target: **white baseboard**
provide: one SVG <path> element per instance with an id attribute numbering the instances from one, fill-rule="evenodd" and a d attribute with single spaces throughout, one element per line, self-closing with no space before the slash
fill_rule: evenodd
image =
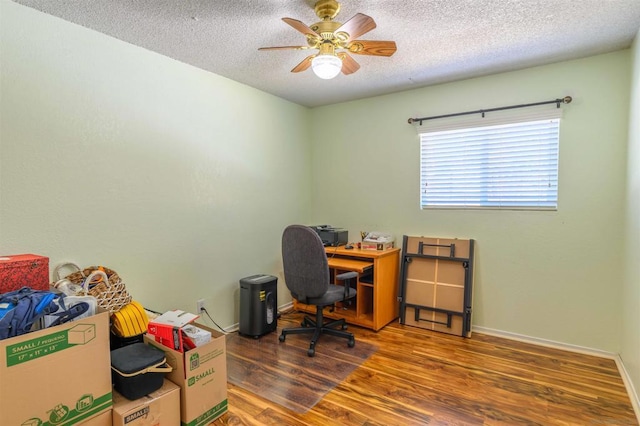
<path id="1" fill-rule="evenodd" d="M 614 360 L 616 364 L 626 389 L 638 421 L 640 424 L 640 399 L 637 393 L 629 375 L 619 354 L 586 347 L 533 337 L 479 326 L 472 326 L 472 331 L 493 336 L 514 340 L 578 353 L 606 358 Z"/>
<path id="2" fill-rule="evenodd" d="M 530 343 L 538 345 L 580 353 L 584 354 L 597 356 L 614 360 L 617 354 L 610 352 L 586 347 L 575 345 L 529 336 L 478 326 L 472 325 L 472 331 L 493 336 Z"/>
<path id="3" fill-rule="evenodd" d="M 291 301 L 287 303 L 278 307 L 278 312 L 282 312 L 287 311 L 293 309 L 293 301 Z"/>
<path id="4" fill-rule="evenodd" d="M 634 386 L 628 373 L 620 356 L 617 354 L 615 360 L 628 393 L 637 418 L 639 425 L 640 423 L 640 399 L 639 395 Z"/>
<path id="5" fill-rule="evenodd" d="M 238 331 L 239 327 L 239 323 L 235 323 L 223 329 L 227 333 L 232 333 Z"/>

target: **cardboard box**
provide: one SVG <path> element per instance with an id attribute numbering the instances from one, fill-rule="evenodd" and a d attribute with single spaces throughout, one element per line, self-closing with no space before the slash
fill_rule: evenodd
<path id="1" fill-rule="evenodd" d="M 227 411 L 227 379 L 226 346 L 225 335 L 201 324 L 195 324 L 200 328 L 209 331 L 212 336 L 210 342 L 183 353 L 167 347 L 156 341 L 155 336 L 145 335 L 145 341 L 165 351 L 167 362 L 174 369 L 166 377 L 181 388 L 181 424 L 185 426 L 194 426 L 207 425 Z"/>
<path id="2" fill-rule="evenodd" d="M 112 414 L 112 410 L 108 410 L 94 417 L 80 423 L 79 425 L 86 426 L 113 426 Z"/>
<path id="3" fill-rule="evenodd" d="M 394 248 L 394 243 L 393 241 L 380 243 L 381 242 L 370 242 L 365 241 L 361 242 L 361 249 L 366 250 L 385 250 L 389 249 Z"/>
<path id="4" fill-rule="evenodd" d="M 112 394 L 109 342 L 109 312 L 101 311 L 95 315 L 75 322 L 71 322 L 0 341 L 0 425 L 72 425 L 81 423 L 92 424 L 99 419 L 99 415 L 111 410 Z"/>
<path id="5" fill-rule="evenodd" d="M 32 254 L 21 254 L 19 255 L 0 256 L 0 293 L 5 293 L 11 291 L 17 290 L 25 286 L 40 290 L 49 290 L 49 258 Z"/>
<path id="6" fill-rule="evenodd" d="M 170 381 L 165 379 L 161 388 L 153 392 L 148 395 L 133 401 L 127 399 L 116 391 L 113 392 L 113 426 L 174 426 L 180 424 L 180 388 L 175 384 Z"/>

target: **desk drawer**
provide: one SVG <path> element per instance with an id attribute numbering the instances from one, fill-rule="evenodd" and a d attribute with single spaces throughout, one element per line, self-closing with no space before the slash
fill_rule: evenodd
<path id="1" fill-rule="evenodd" d="M 332 257 L 328 258 L 328 262 L 329 268 L 342 270 L 345 271 L 352 271 L 362 273 L 366 270 L 373 268 L 373 262 L 366 261 L 340 257 Z"/>

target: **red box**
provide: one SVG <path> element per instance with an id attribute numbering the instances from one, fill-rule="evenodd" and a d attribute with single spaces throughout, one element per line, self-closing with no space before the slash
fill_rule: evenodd
<path id="1" fill-rule="evenodd" d="M 200 316 L 179 310 L 165 312 L 165 313 L 149 321 L 147 332 L 155 341 L 176 351 L 183 353 L 195 347 L 194 343 L 184 335 L 182 328 L 196 320 Z"/>
<path id="2" fill-rule="evenodd" d="M 4 293 L 19 289 L 26 286 L 39 290 L 48 290 L 50 285 L 49 280 L 49 258 L 32 254 L 22 254 L 18 255 L 0 256 L 0 293 Z"/>

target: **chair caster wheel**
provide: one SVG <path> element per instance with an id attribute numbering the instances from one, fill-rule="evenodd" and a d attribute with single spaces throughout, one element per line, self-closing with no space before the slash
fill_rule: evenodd
<path id="1" fill-rule="evenodd" d="M 356 339 L 352 338 L 348 340 L 348 347 L 351 348 L 355 346 L 355 340 Z"/>
<path id="2" fill-rule="evenodd" d="M 301 327 L 307 327 L 307 325 L 305 321 L 302 321 L 300 324 Z"/>
<path id="3" fill-rule="evenodd" d="M 282 342 L 284 342 L 286 337 L 284 336 L 286 335 L 282 334 L 279 337 L 279 341 Z"/>
<path id="4" fill-rule="evenodd" d="M 341 326 L 342 330 L 346 330 L 348 329 L 348 325 L 346 324 L 344 324 Z"/>
<path id="5" fill-rule="evenodd" d="M 307 353 L 309 357 L 314 357 L 315 353 L 315 349 L 313 348 L 309 348 Z"/>

